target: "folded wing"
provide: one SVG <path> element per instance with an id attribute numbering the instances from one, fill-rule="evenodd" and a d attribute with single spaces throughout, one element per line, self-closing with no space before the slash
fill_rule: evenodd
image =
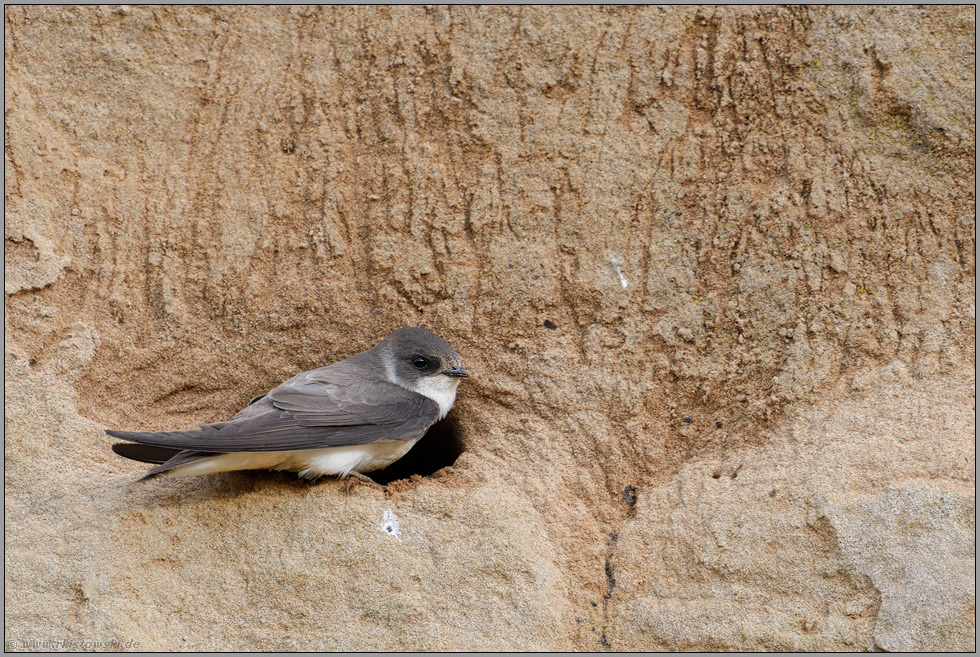
<path id="1" fill-rule="evenodd" d="M 289 451 L 419 438 L 438 418 L 440 412 L 436 403 L 424 396 L 387 382 L 334 375 L 329 382 L 315 379 L 291 380 L 254 402 L 231 420 L 202 426 L 191 430 L 149 433 L 106 430 L 109 435 L 132 442 L 179 449 L 221 453 L 228 452 Z"/>

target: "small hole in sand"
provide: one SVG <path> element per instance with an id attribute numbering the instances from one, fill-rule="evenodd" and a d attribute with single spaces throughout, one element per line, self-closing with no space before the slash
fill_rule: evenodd
<path id="1" fill-rule="evenodd" d="M 393 481 L 410 478 L 412 475 L 429 476 L 444 467 L 453 465 L 464 450 L 464 445 L 459 433 L 455 419 L 450 416 L 431 427 L 428 431 L 405 456 L 383 470 L 367 473 L 377 483 L 385 485 Z"/>

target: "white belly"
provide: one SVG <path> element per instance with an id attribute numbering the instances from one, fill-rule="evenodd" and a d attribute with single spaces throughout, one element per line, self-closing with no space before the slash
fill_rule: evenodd
<path id="1" fill-rule="evenodd" d="M 367 444 L 307 450 L 272 452 L 246 452 L 228 453 L 206 458 L 175 468 L 167 473 L 176 476 L 197 475 L 251 469 L 268 469 L 298 472 L 301 477 L 310 479 L 326 475 L 348 476 L 352 472 L 364 473 L 384 468 L 396 461 L 406 454 L 417 441 L 417 440 L 377 442 Z"/>

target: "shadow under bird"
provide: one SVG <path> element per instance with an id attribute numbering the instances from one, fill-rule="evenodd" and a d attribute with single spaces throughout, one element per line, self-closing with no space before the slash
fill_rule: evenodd
<path id="1" fill-rule="evenodd" d="M 310 479 L 326 475 L 353 476 L 369 480 L 363 473 L 384 468 L 404 456 L 432 425 L 446 416 L 455 401 L 459 381 L 468 374 L 457 351 L 446 341 L 426 329 L 414 327 L 397 330 L 372 348 L 337 363 L 298 374 L 266 394 L 252 400 L 248 406 L 229 420 L 182 431 L 136 432 L 105 430 L 108 435 L 130 442 L 113 444 L 112 450 L 126 458 L 156 464 L 142 479 L 160 475 L 194 475 L 250 469 L 288 470 Z"/>

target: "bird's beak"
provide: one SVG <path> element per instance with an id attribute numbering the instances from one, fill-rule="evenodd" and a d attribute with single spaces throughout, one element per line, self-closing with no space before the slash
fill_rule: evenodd
<path id="1" fill-rule="evenodd" d="M 459 378 L 464 378 L 470 376 L 469 371 L 464 368 L 460 366 L 454 366 L 444 371 L 444 374 L 450 377 Z"/>

